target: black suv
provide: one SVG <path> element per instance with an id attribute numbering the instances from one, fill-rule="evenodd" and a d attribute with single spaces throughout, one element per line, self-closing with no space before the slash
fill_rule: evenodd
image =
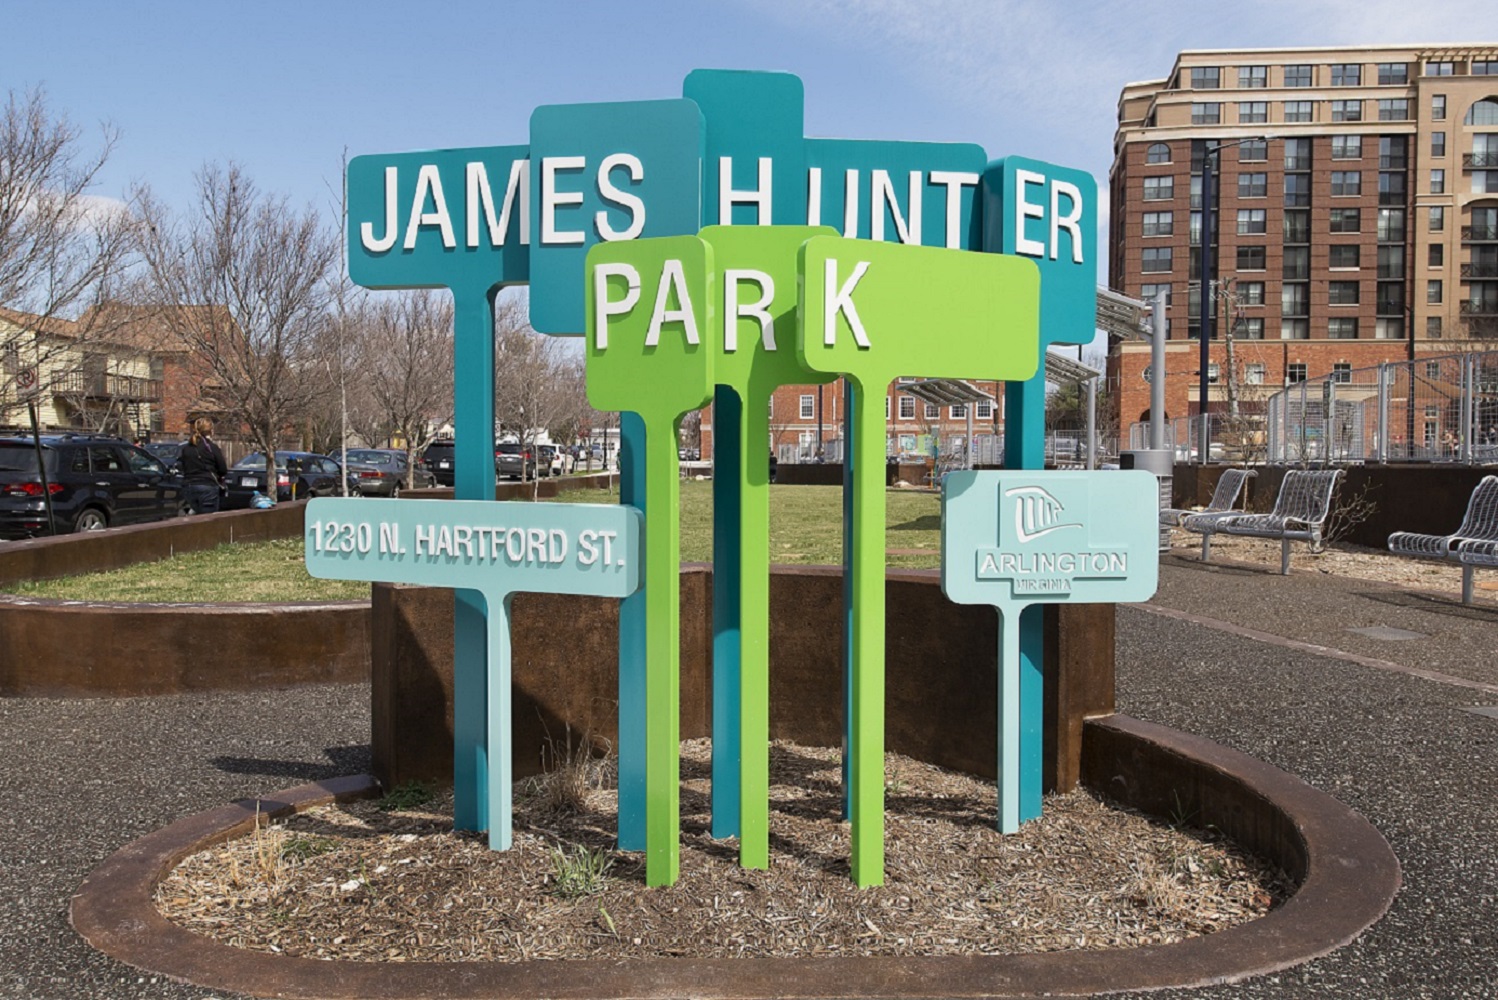
<path id="1" fill-rule="evenodd" d="M 452 487 L 455 483 L 455 448 L 453 439 L 435 441 L 428 445 L 423 454 L 423 460 L 435 478 L 436 483 L 442 486 Z"/>
<path id="2" fill-rule="evenodd" d="M 157 458 L 117 437 L 65 434 L 40 438 L 57 533 L 97 530 L 113 525 L 161 520 L 187 513 L 182 480 Z M 0 438 L 0 538 L 25 538 L 49 533 L 34 440 L 29 437 Z"/>

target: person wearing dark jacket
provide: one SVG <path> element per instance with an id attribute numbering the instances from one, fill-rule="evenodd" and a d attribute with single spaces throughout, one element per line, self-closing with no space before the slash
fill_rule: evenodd
<path id="1" fill-rule="evenodd" d="M 192 514 L 216 513 L 220 506 L 220 485 L 228 472 L 221 449 L 209 438 L 213 423 L 206 418 L 199 418 L 193 422 L 190 440 L 181 447 L 180 460 L 186 495 Z"/>

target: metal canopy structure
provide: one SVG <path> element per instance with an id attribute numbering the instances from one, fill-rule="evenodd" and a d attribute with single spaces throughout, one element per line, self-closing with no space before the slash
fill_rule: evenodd
<path id="1" fill-rule="evenodd" d="M 1148 339 L 1152 333 L 1144 318 L 1152 311 L 1152 303 L 1131 298 L 1111 289 L 1100 286 L 1097 290 L 1097 327 L 1110 335 L 1128 339 Z"/>
<path id="2" fill-rule="evenodd" d="M 966 416 L 966 441 L 963 468 L 973 468 L 974 417 L 972 404 L 983 400 L 994 401 L 994 397 L 966 381 L 951 379 L 929 379 L 900 384 L 898 390 L 938 406 L 967 405 Z"/>
<path id="3" fill-rule="evenodd" d="M 1046 382 L 1060 386 L 1085 383 L 1100 377 L 1103 373 L 1078 361 L 1047 351 L 1044 363 Z"/>

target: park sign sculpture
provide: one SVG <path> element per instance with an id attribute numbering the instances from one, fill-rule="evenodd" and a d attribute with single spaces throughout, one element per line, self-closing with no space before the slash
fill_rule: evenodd
<path id="1" fill-rule="evenodd" d="M 763 810 L 768 625 L 763 403 L 775 385 L 845 378 L 845 678 L 848 695 L 847 805 L 854 824 L 854 879 L 863 886 L 882 881 L 883 419 L 876 403 L 889 379 L 900 374 L 1005 379 L 1006 453 L 1017 468 L 1041 465 L 1044 385 L 1037 358 L 1050 343 L 1088 343 L 1095 333 L 1096 183 L 1084 172 L 1018 157 L 993 160 L 977 145 L 805 138 L 801 81 L 790 74 L 705 70 L 689 74 L 680 99 L 538 107 L 527 144 L 359 156 L 347 167 L 347 232 L 350 276 L 371 288 L 446 287 L 455 297 L 456 498 L 493 504 L 493 303 L 500 288 L 528 284 L 531 325 L 547 335 L 588 335 L 588 387 L 595 406 L 621 409 L 621 500 L 644 514 L 643 575 L 621 606 L 619 700 L 619 847 L 646 850 L 649 884 L 668 884 L 676 875 L 675 662 L 676 571 L 676 490 L 676 421 L 711 398 L 714 404 L 713 834 L 741 837 L 741 862 L 755 868 L 769 862 Z M 489 830 L 497 820 L 488 770 L 502 753 L 489 713 L 495 617 L 485 589 L 455 578 L 455 825 Z M 1026 613 L 1019 620 L 1020 818 L 1040 814 L 1040 618 Z M 926 284 L 945 293 L 929 310 L 881 308 Z"/>

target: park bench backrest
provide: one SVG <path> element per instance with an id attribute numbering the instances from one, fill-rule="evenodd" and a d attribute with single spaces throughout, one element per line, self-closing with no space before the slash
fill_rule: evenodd
<path id="1" fill-rule="evenodd" d="M 1333 492 L 1342 470 L 1290 470 L 1285 473 L 1271 516 L 1292 519 L 1318 525 L 1324 522 L 1328 516 Z"/>
<path id="2" fill-rule="evenodd" d="M 1461 525 L 1455 533 L 1456 537 L 1467 539 L 1498 540 L 1498 476 L 1490 475 L 1482 478 L 1472 494 Z"/>
<path id="3" fill-rule="evenodd" d="M 1233 468 L 1223 472 L 1217 484 L 1212 497 L 1204 512 L 1208 513 L 1232 510 L 1238 502 L 1239 497 L 1248 478 L 1256 475 L 1256 471 Z"/>

